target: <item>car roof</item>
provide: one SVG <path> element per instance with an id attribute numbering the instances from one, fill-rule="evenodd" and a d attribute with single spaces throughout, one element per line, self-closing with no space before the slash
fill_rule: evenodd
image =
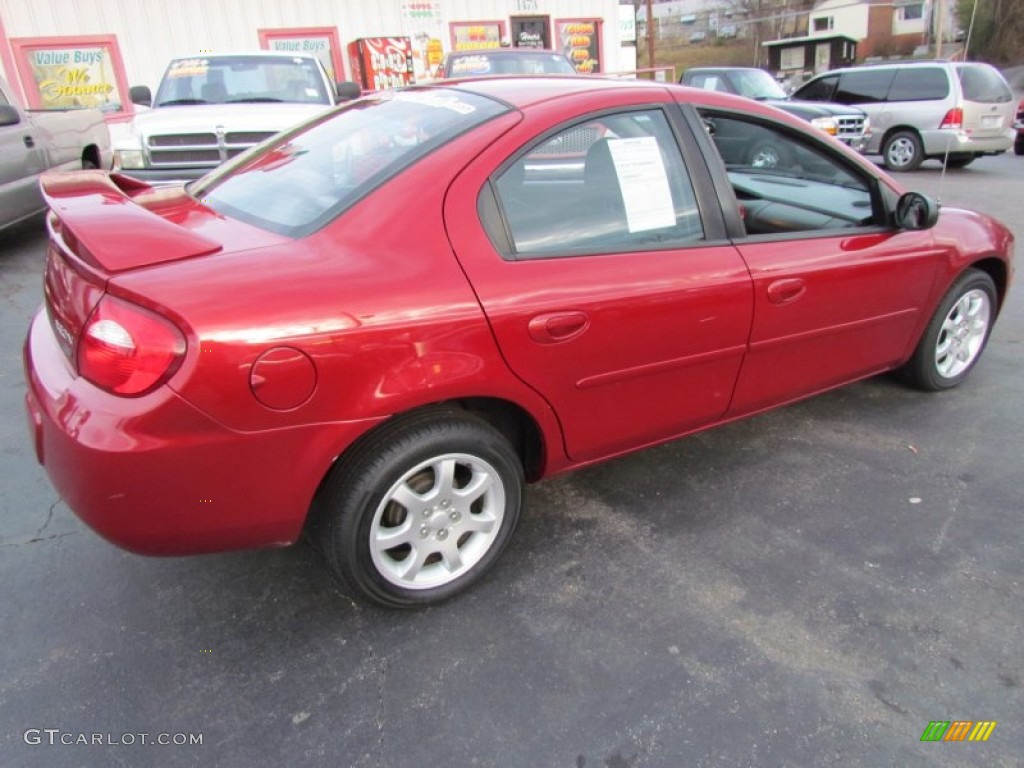
<path id="1" fill-rule="evenodd" d="M 665 91 L 676 84 L 630 79 L 619 79 L 574 75 L 562 75 L 513 75 L 509 76 L 456 78 L 421 86 L 425 88 L 440 87 L 454 87 L 503 101 L 517 108 L 525 107 L 552 99 L 582 93 L 634 89 L 640 88 Z"/>
<path id="2" fill-rule="evenodd" d="M 454 51 L 449 54 L 450 57 L 487 55 L 487 56 L 496 55 L 519 55 L 548 54 L 563 55 L 560 51 L 556 51 L 551 49 L 537 48 L 481 48 L 479 49 L 473 49 Z"/>
<path id="3" fill-rule="evenodd" d="M 759 71 L 767 71 L 757 67 L 729 66 L 700 66 L 698 67 L 692 67 L 685 70 L 687 72 L 718 71 L 750 71 L 754 70 Z"/>
<path id="4" fill-rule="evenodd" d="M 187 59 L 218 58 L 226 57 L 249 56 L 314 59 L 316 58 L 313 54 L 302 52 L 295 52 L 272 50 L 261 50 L 223 51 L 212 51 L 200 53 L 188 53 L 172 56 L 170 60 Z"/>

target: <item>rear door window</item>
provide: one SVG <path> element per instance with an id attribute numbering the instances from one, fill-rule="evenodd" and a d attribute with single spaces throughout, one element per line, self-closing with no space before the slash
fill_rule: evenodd
<path id="1" fill-rule="evenodd" d="M 897 70 L 888 97 L 889 102 L 912 101 L 940 100 L 948 97 L 950 88 L 949 77 L 946 70 L 940 67 L 915 67 Z"/>
<path id="2" fill-rule="evenodd" d="M 606 115 L 568 127 L 524 153 L 497 176 L 493 187 L 511 238 L 512 253 L 505 253 L 510 260 L 675 248 L 703 241 L 704 233 L 692 182 L 665 114 L 658 109 Z M 501 251 L 503 236 L 491 229 L 492 240 Z"/>
<path id="3" fill-rule="evenodd" d="M 837 89 L 834 96 L 834 101 L 844 104 L 875 103 L 885 101 L 895 74 L 894 70 L 888 69 L 869 69 L 861 71 L 855 71 L 847 72 L 842 75 Z"/>

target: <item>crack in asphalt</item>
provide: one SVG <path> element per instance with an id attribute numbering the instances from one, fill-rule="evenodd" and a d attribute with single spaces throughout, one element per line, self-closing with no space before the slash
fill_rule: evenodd
<path id="1" fill-rule="evenodd" d="M 59 495 L 56 500 L 50 505 L 46 520 L 41 528 L 36 533 L 32 540 L 31 538 L 29 542 L 42 540 L 42 534 L 50 524 L 53 518 L 56 506 L 63 500 Z"/>
<path id="2" fill-rule="evenodd" d="M 33 536 L 25 540 L 8 543 L 4 544 L 0 544 L 0 549 L 18 547 L 36 543 L 55 540 L 76 534 L 79 531 L 71 531 L 43 536 L 43 534 L 50 525 L 53 519 L 56 507 L 63 501 L 59 496 L 49 507 L 46 519 L 44 523 Z"/>

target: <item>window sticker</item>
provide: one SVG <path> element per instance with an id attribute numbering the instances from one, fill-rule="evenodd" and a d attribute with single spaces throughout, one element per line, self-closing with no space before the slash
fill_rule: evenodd
<path id="1" fill-rule="evenodd" d="M 207 59 L 183 59 L 172 62 L 167 74 L 169 78 L 196 76 L 203 76 L 207 74 L 208 66 L 209 63 Z"/>
<path id="2" fill-rule="evenodd" d="M 608 139 L 608 145 L 618 179 L 626 212 L 628 232 L 633 233 L 675 226 L 676 218 L 666 170 L 656 137 L 639 137 L 622 139 Z"/>
<path id="3" fill-rule="evenodd" d="M 461 115 L 469 115 L 476 112 L 476 107 L 459 99 L 455 96 L 429 91 L 406 91 L 398 94 L 399 100 L 415 103 L 430 107 L 449 110 Z"/>
<path id="4" fill-rule="evenodd" d="M 456 58 L 453 63 L 452 70 L 452 75 L 481 74 L 487 74 L 491 71 L 490 60 L 484 56 L 465 56 Z"/>

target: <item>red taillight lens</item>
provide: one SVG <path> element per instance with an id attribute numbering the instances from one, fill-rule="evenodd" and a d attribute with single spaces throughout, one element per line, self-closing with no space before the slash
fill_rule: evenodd
<path id="1" fill-rule="evenodd" d="M 963 109 L 958 107 L 948 110 L 941 123 L 939 128 L 960 129 L 963 125 Z"/>
<path id="2" fill-rule="evenodd" d="M 186 345 L 184 334 L 169 321 L 152 312 L 108 294 L 101 299 L 83 328 L 78 345 L 77 364 L 79 373 L 92 383 L 115 394 L 133 396 L 145 394 L 164 382 L 174 373 L 184 356 Z"/>

